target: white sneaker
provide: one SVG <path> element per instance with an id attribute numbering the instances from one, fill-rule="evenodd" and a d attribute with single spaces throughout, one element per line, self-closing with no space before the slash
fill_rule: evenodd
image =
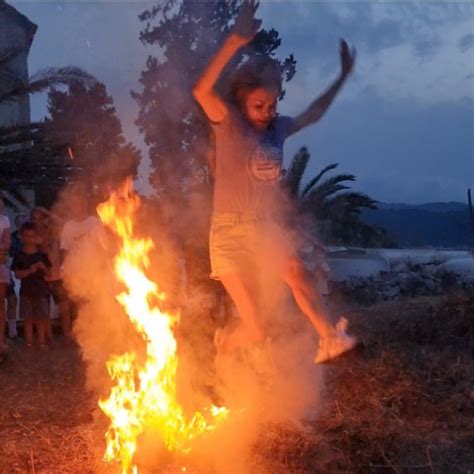
<path id="1" fill-rule="evenodd" d="M 319 364 L 334 359 L 343 354 L 355 348 L 358 344 L 357 338 L 350 336 L 346 333 L 348 323 L 346 318 L 341 318 L 336 325 L 334 334 L 330 337 L 324 339 L 320 338 L 318 352 L 315 358 L 315 363 Z"/>

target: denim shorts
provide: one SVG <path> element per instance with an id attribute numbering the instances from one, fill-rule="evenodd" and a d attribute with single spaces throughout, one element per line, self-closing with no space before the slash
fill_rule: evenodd
<path id="1" fill-rule="evenodd" d="M 291 234 L 269 217 L 246 213 L 214 212 L 211 219 L 210 236 L 211 279 L 219 279 L 224 275 L 237 273 L 253 275 L 258 271 L 260 265 L 271 266 L 278 272 L 282 270 L 287 261 L 296 255 L 292 241 Z"/>
<path id="2" fill-rule="evenodd" d="M 49 297 L 43 296 L 24 296 L 20 295 L 19 305 L 19 314 L 21 319 L 26 320 L 45 320 L 49 319 L 50 311 L 50 304 Z"/>

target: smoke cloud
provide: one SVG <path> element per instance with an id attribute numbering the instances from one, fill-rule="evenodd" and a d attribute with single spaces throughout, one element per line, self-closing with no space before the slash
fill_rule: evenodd
<path id="1" fill-rule="evenodd" d="M 314 416 L 318 409 L 322 384 L 322 371 L 313 363 L 316 345 L 314 330 L 295 305 L 280 277 L 283 258 L 296 249 L 299 237 L 296 231 L 288 232 L 273 223 L 260 226 L 258 259 L 247 272 L 254 277 L 253 286 L 268 336 L 266 341 L 246 348 L 231 355 L 217 357 L 213 341 L 215 331 L 218 327 L 231 326 L 238 317 L 220 283 L 201 277 L 210 272 L 207 248 L 211 204 L 206 193 L 199 193 L 199 187 L 186 201 L 179 193 L 165 195 L 162 200 L 144 199 L 134 222 L 138 235 L 151 237 L 154 244 L 147 276 L 167 294 L 166 306 L 180 313 L 180 322 L 175 329 L 179 361 L 177 378 L 178 398 L 187 415 L 216 403 L 229 409 L 228 419 L 192 443 L 192 450 L 186 456 L 167 453 L 152 426 L 148 426 L 139 440 L 135 458 L 141 473 L 174 472 L 181 466 L 186 466 L 188 472 L 253 474 L 257 472 L 252 463 L 252 450 L 268 424 L 289 423 L 299 424 L 305 418 Z M 112 386 L 105 364 L 112 355 L 136 352 L 139 360 L 145 359 L 145 344 L 115 297 L 125 289 L 118 282 L 113 270 L 113 259 L 117 252 L 117 241 L 109 229 L 104 228 L 81 241 L 68 255 L 64 264 L 64 277 L 67 288 L 79 308 L 73 331 L 87 367 L 87 384 L 98 399 L 107 397 Z M 273 199 L 269 214 L 277 215 L 280 221 L 286 222 L 294 218 L 295 210 L 282 193 Z M 87 194 L 64 190 L 56 206 L 67 214 L 79 200 L 88 200 Z M 111 190 L 108 183 L 106 189 L 100 189 L 101 199 L 91 198 L 90 212 Z M 103 182 L 112 183 L 108 170 L 94 175 L 107 177 Z M 183 119 L 177 113 L 176 124 Z M 179 174 L 179 161 L 174 172 Z"/>

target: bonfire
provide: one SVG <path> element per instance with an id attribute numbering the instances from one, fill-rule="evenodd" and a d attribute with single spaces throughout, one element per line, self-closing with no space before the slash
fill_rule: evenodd
<path id="1" fill-rule="evenodd" d="M 135 329 L 146 345 L 146 360 L 141 362 L 134 351 L 111 356 L 106 365 L 113 384 L 109 397 L 98 402 L 100 407 L 110 420 L 110 426 L 106 434 L 106 450 L 104 459 L 121 463 L 123 474 L 138 473 L 138 467 L 134 461 L 140 436 L 148 427 L 158 433 L 167 451 L 190 452 L 192 440 L 216 428 L 227 415 L 227 408 L 211 406 L 186 418 L 183 408 L 177 400 L 176 377 L 178 363 L 177 346 L 174 330 L 179 321 L 179 314 L 172 314 L 165 310 L 166 295 L 156 284 L 147 277 L 146 272 L 150 265 L 149 253 L 154 247 L 151 238 L 140 238 L 135 235 L 134 221 L 141 199 L 133 192 L 130 179 L 121 190 L 113 193 L 108 201 L 98 206 L 98 213 L 103 223 L 115 234 L 119 242 L 118 251 L 113 260 L 113 270 L 118 281 L 124 286 L 125 290 L 117 295 L 117 299 L 124 309 Z"/>

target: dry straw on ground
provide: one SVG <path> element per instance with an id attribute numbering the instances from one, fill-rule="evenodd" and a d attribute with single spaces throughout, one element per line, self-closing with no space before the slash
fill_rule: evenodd
<path id="1" fill-rule="evenodd" d="M 307 421 L 299 426 L 266 426 L 254 451 L 252 473 L 287 474 L 396 472 L 400 473 L 457 473 L 474 471 L 474 295 L 458 294 L 447 297 L 419 298 L 405 302 L 393 302 L 353 311 L 349 316 L 354 331 L 364 339 L 365 349 L 326 368 L 327 389 L 325 402 L 317 419 Z M 119 472 L 117 468 L 105 467 L 101 461 L 106 420 L 98 411 L 96 400 L 84 387 L 84 369 L 76 348 L 59 344 L 49 352 L 27 351 L 18 343 L 12 345 L 9 358 L 0 368 L 0 445 L 2 449 L 0 473 L 76 474 Z"/>

